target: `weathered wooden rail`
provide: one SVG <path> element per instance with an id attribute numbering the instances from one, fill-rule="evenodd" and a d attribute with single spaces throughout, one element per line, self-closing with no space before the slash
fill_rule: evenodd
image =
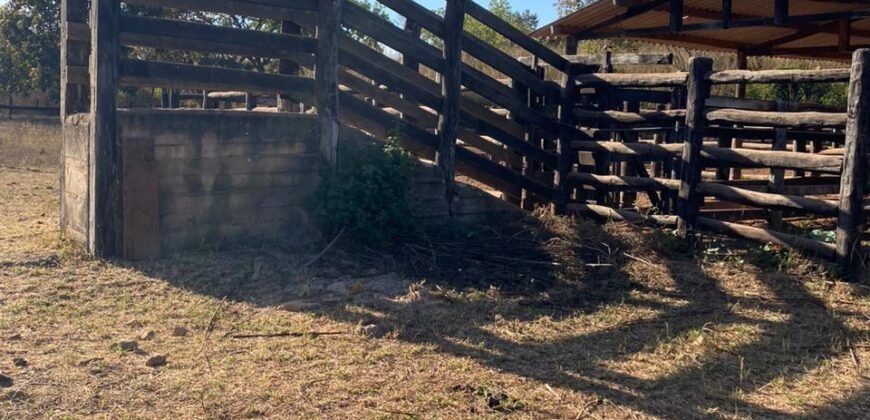
<path id="1" fill-rule="evenodd" d="M 712 71 L 712 62 L 705 58 L 694 58 L 688 73 L 638 74 L 589 74 L 578 77 L 578 88 L 621 89 L 685 87 L 686 109 L 629 112 L 609 110 L 577 111 L 581 124 L 619 123 L 621 141 L 611 141 L 584 128 L 589 137 L 571 142 L 574 150 L 594 154 L 595 173 L 574 172 L 568 177 L 574 185 L 607 192 L 597 194 L 597 205 L 581 202 L 569 207 L 576 211 L 619 220 L 642 221 L 676 226 L 682 236 L 689 237 L 694 230 L 709 230 L 764 242 L 771 242 L 803 250 L 822 257 L 836 259 L 845 273 L 859 273 L 865 260 L 859 238 L 866 215 L 860 209 L 855 197 L 865 197 L 866 175 L 856 181 L 857 172 L 866 172 L 868 126 L 859 110 L 865 105 L 868 95 L 863 88 L 869 73 L 864 64 L 870 52 L 862 50 L 855 53 L 852 68 L 818 71 Z M 838 112 L 811 105 L 776 103 L 710 96 L 710 87 L 716 84 L 751 83 L 821 83 L 850 82 L 848 112 Z M 837 243 L 829 244 L 811 240 L 795 233 L 782 232 L 782 211 L 837 218 Z M 768 226 L 764 228 L 718 221 L 703 215 L 705 197 L 768 210 Z M 656 192 L 672 197 L 673 203 L 658 207 L 677 216 L 647 218 L 620 206 L 613 193 L 617 191 L 647 191 L 651 202 L 657 202 Z M 671 173 L 657 172 L 655 177 L 612 173 L 613 160 L 633 162 L 667 162 Z M 785 169 L 808 181 L 837 182 L 836 187 L 816 194 L 789 194 L 796 184 L 786 185 Z M 753 185 L 736 179 L 729 182 L 727 168 L 770 168 L 769 180 Z M 672 142 L 638 142 L 624 134 L 643 125 L 634 132 L 661 130 L 680 140 Z M 769 145 L 759 147 L 732 147 L 732 139 L 767 141 Z M 715 182 L 702 174 L 705 168 L 716 168 Z M 805 142 L 814 142 L 814 153 L 808 153 Z M 804 191 L 813 193 L 808 183 Z M 683 117 L 685 129 L 679 126 Z M 808 171 L 814 176 L 804 178 Z"/>
<path id="2" fill-rule="evenodd" d="M 444 18 L 410 0 L 380 0 L 381 4 L 406 19 L 403 28 L 347 0 L 123 0 L 63 1 L 62 116 L 86 113 L 91 121 L 91 250 L 100 255 L 115 255 L 121 242 L 119 163 L 121 153 L 115 138 L 116 91 L 122 87 L 154 87 L 176 91 L 201 91 L 202 108 L 211 108 L 216 100 L 243 101 L 249 111 L 257 106 L 256 96 L 274 95 L 278 111 L 318 110 L 321 154 L 330 165 L 337 165 L 337 143 L 342 125 L 352 126 L 384 139 L 391 137 L 419 156 L 437 162 L 444 175 L 448 202 L 452 200 L 455 174 L 467 176 L 500 192 L 519 206 L 552 205 L 557 212 L 577 211 L 629 220 L 649 220 L 676 226 L 685 238 L 698 230 L 709 230 L 806 249 L 820 256 L 834 258 L 851 274 L 859 271 L 864 258 L 859 239 L 864 220 L 868 125 L 866 120 L 865 51 L 856 53 L 852 68 L 820 71 L 713 71 L 710 59 L 694 58 L 689 72 L 646 74 L 610 73 L 615 65 L 671 64 L 672 56 L 603 54 L 601 59 L 576 56 L 575 44 L 561 55 L 529 37 L 470 0 L 449 0 Z M 845 113 L 810 104 L 794 104 L 710 96 L 712 85 L 756 83 L 815 83 L 850 82 L 850 109 Z M 280 32 L 236 29 L 201 23 L 132 15 L 124 4 L 280 20 Z M 274 59 L 276 72 L 143 59 L 135 50 L 155 50 Z M 836 245 L 818 243 L 794 234 L 778 233 L 780 211 L 795 211 L 839 219 Z M 705 196 L 769 210 L 771 226 L 765 229 L 715 220 L 703 212 Z M 462 30 L 466 16 L 471 16 L 525 51 L 520 60 Z M 771 172 L 767 181 L 729 179 L 729 170 L 760 167 Z M 670 216 L 641 217 L 627 209 L 638 205 L 638 193 L 647 195 L 649 205 Z M 794 193 L 834 187 L 839 193 L 836 204 L 831 197 L 812 197 Z M 785 177 L 785 170 L 810 174 L 803 183 Z M 422 29 L 441 41 L 433 43 L 420 38 Z M 401 59 L 383 53 L 381 46 L 397 51 Z M 704 174 L 704 168 L 717 169 L 713 180 Z M 746 140 L 744 147 L 732 147 L 732 139 Z M 177 107 L 179 95 L 172 94 L 169 107 Z M 844 152 L 821 154 L 830 145 Z M 814 153 L 801 153 L 811 141 Z"/>

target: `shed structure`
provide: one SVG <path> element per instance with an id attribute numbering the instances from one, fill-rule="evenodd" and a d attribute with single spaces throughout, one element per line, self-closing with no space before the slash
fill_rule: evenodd
<path id="1" fill-rule="evenodd" d="M 870 3 L 864 1 L 824 0 L 598 0 L 572 14 L 544 26 L 531 35 L 538 37 L 570 37 L 576 39 L 628 38 L 704 50 L 730 51 L 748 55 L 784 56 L 842 60 L 849 60 L 854 49 L 870 47 Z"/>

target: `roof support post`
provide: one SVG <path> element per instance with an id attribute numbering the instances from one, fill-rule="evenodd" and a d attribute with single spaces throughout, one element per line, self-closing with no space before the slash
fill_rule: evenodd
<path id="1" fill-rule="evenodd" d="M 730 27 L 730 23 L 732 16 L 732 0 L 722 0 L 722 16 L 723 28 L 726 29 Z"/>
<path id="2" fill-rule="evenodd" d="M 680 32 L 682 28 L 683 18 L 683 0 L 670 0 L 669 8 L 670 14 L 670 31 L 673 33 Z"/>
<path id="3" fill-rule="evenodd" d="M 703 201 L 703 196 L 697 191 L 697 186 L 701 179 L 703 164 L 701 160 L 701 150 L 704 138 L 704 127 L 706 123 L 705 110 L 706 99 L 709 97 L 711 84 L 707 76 L 713 69 L 713 59 L 706 57 L 692 57 L 689 62 L 689 73 L 687 85 L 688 94 L 686 108 L 686 139 L 683 144 L 680 184 L 678 195 L 678 235 L 684 239 L 690 239 L 694 234 L 700 207 Z"/>
<path id="4" fill-rule="evenodd" d="M 866 89 L 870 81 L 870 49 L 860 49 L 853 54 L 847 109 L 848 118 L 846 129 L 845 151 L 841 179 L 838 224 L 836 233 L 836 257 L 842 274 L 853 280 L 859 280 L 864 267 L 865 257 L 861 244 L 861 236 L 866 220 L 863 203 L 865 188 L 868 178 L 868 152 L 870 146 L 870 92 Z"/>
<path id="5" fill-rule="evenodd" d="M 439 115 L 437 129 L 439 136 L 439 143 L 436 155 L 436 160 L 444 178 L 446 199 L 452 216 L 455 190 L 455 169 L 456 139 L 460 116 L 461 87 L 462 79 L 462 42 L 466 9 L 466 0 L 448 0 L 446 4 L 444 23 L 445 28 L 443 54 L 445 65 L 441 75 L 441 89 L 443 100 Z"/>
<path id="6" fill-rule="evenodd" d="M 118 54 L 120 50 L 118 46 L 118 23 L 120 8 L 118 0 L 94 0 L 91 4 L 90 26 L 91 30 L 91 50 L 89 70 L 91 91 L 90 136 L 89 206 L 88 250 L 93 254 L 100 257 L 110 257 L 118 255 L 121 248 L 122 211 L 120 169 L 121 158 L 116 129 L 116 84 L 118 76 Z"/>
<path id="7" fill-rule="evenodd" d="M 318 117 L 320 128 L 320 144 L 321 154 L 333 172 L 337 170 L 338 160 L 338 146 L 340 130 L 339 118 L 338 69 L 338 53 L 339 35 L 341 31 L 341 11 L 343 2 L 338 0 L 324 0 L 319 3 L 317 18 L 317 49 L 315 71 L 316 100 Z"/>
<path id="8" fill-rule="evenodd" d="M 774 9 L 774 25 L 783 25 L 788 22 L 789 10 L 789 0 L 775 0 Z"/>
<path id="9" fill-rule="evenodd" d="M 847 52 L 850 50 L 851 40 L 851 19 L 843 19 L 839 21 L 838 44 L 838 52 Z"/>

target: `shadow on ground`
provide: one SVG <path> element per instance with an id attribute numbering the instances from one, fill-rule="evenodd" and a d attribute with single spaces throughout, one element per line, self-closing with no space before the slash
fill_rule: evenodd
<path id="1" fill-rule="evenodd" d="M 305 270 L 306 255 L 278 248 L 200 253 L 135 266 L 175 286 L 206 295 L 312 313 L 351 325 L 376 339 L 392 339 L 431 346 L 445 354 L 474 360 L 496 370 L 594 397 L 587 411 L 609 404 L 652 416 L 672 418 L 705 417 L 787 417 L 795 415 L 779 402 L 764 401 L 765 391 L 771 387 L 798 391 L 809 374 L 849 354 L 859 334 L 843 323 L 844 314 L 817 296 L 800 277 L 748 264 L 707 262 L 682 252 L 666 236 L 638 227 L 584 223 L 568 226 L 539 221 L 509 228 L 483 229 L 467 236 L 429 237 L 388 253 L 362 249 L 336 248 Z M 849 417 L 870 410 L 870 388 L 864 383 L 857 392 L 843 391 L 847 398 L 824 405 L 804 413 L 807 418 Z"/>

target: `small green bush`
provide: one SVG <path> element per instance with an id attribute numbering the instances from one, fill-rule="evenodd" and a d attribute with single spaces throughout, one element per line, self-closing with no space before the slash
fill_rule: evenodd
<path id="1" fill-rule="evenodd" d="M 309 206 L 325 234 L 334 235 L 343 230 L 361 244 L 380 247 L 388 244 L 397 237 L 408 232 L 412 226 L 410 218 L 410 192 L 414 161 L 409 154 L 390 141 L 383 146 L 353 143 L 341 146 L 339 152 L 339 167 L 336 173 L 327 175 L 313 196 Z"/>

